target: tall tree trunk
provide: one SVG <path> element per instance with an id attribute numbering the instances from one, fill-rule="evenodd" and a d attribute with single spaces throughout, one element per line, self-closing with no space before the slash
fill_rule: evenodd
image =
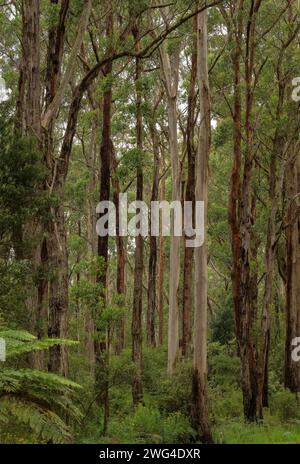
<path id="1" fill-rule="evenodd" d="M 256 406 L 258 390 L 256 364 L 256 353 L 253 336 L 253 324 L 255 315 L 252 296 L 252 270 L 250 265 L 252 249 L 252 232 L 251 230 L 253 221 L 252 210 L 252 199 L 251 182 L 253 163 L 253 129 L 251 116 L 253 97 L 251 85 L 252 79 L 252 69 L 253 57 L 251 56 L 252 48 L 250 31 L 247 34 L 247 45 L 245 70 L 246 92 L 246 118 L 245 125 L 247 146 L 246 144 L 244 167 L 240 203 L 240 222 L 239 226 L 240 240 L 240 250 L 241 272 L 240 301 L 241 329 L 239 346 L 242 368 L 242 384 L 245 418 L 249 421 L 255 421 L 257 418 L 257 413 Z"/>
<path id="2" fill-rule="evenodd" d="M 159 328 L 158 333 L 159 345 L 162 346 L 164 338 L 164 307 L 163 302 L 164 294 L 163 296 L 164 288 L 164 238 L 162 228 L 162 212 L 160 209 L 160 217 L 159 240 L 159 251 L 158 274 L 158 320 Z M 165 198 L 165 179 L 162 173 L 160 192 L 160 201 L 163 201 Z M 161 163 L 162 168 L 164 168 L 163 162 L 162 158 Z"/>
<path id="3" fill-rule="evenodd" d="M 68 322 L 68 258 L 66 238 L 66 230 L 64 210 L 64 192 L 69 160 L 82 93 L 78 92 L 78 87 L 74 93 L 70 108 L 67 126 L 64 136 L 59 158 L 55 159 L 53 151 L 53 134 L 54 122 L 59 108 L 63 100 L 66 88 L 71 79 L 77 58 L 77 54 L 82 43 L 89 18 L 92 4 L 92 0 L 85 0 L 81 16 L 78 23 L 77 33 L 65 74 L 61 78 L 61 70 L 65 31 L 66 18 L 69 6 L 69 0 L 62 0 L 57 27 L 50 31 L 47 60 L 46 107 L 42 119 L 44 154 L 46 163 L 50 171 L 49 194 L 59 198 L 59 203 L 51 207 L 51 218 L 46 225 L 46 236 L 47 257 L 49 268 L 53 274 L 49 282 L 49 315 L 48 334 L 52 337 L 66 338 Z M 49 361 L 48 366 L 50 370 L 66 375 L 68 366 L 67 353 L 67 348 L 62 346 L 55 346 L 49 350 Z"/>
<path id="4" fill-rule="evenodd" d="M 52 274 L 48 283 L 45 278 L 40 281 L 40 293 L 41 306 L 48 295 L 49 301 L 48 337 L 67 338 L 68 285 L 68 258 L 65 220 L 63 203 L 64 193 L 64 180 L 65 172 L 55 159 L 53 137 L 55 119 L 54 115 L 49 121 L 48 129 L 43 129 L 43 144 L 44 160 L 49 170 L 49 177 L 44 189 L 48 189 L 47 182 L 50 186 L 49 195 L 55 195 L 59 200 L 60 204 L 52 207 L 50 212 L 51 218 L 46 222 L 42 246 L 44 250 L 44 270 L 51 270 Z M 55 96 L 60 83 L 62 60 L 63 56 L 66 19 L 69 7 L 69 0 L 63 0 L 59 13 L 58 24 L 49 29 L 48 42 L 46 76 L 46 90 L 45 99 L 46 109 L 50 106 Z M 58 344 L 49 350 L 48 368 L 51 371 L 66 375 L 68 369 L 67 348 Z"/>
<path id="5" fill-rule="evenodd" d="M 135 365 L 135 372 L 133 377 L 132 388 L 133 404 L 136 405 L 142 401 L 143 392 L 142 387 L 142 303 L 143 281 L 143 237 L 139 234 L 135 239 L 135 259 L 133 301 L 132 324 L 132 359 Z M 138 153 L 136 191 L 136 201 L 143 201 L 143 180 L 142 153 L 143 147 L 142 124 L 142 97 L 139 82 L 141 75 L 142 67 L 141 58 L 137 56 L 136 61 L 135 79 L 136 93 L 136 142 Z M 135 49 L 136 53 L 140 53 L 140 41 L 138 24 L 135 22 L 132 30 L 135 41 Z"/>
<path id="6" fill-rule="evenodd" d="M 22 38 L 22 66 L 19 83 L 19 93 L 17 105 L 17 113 L 16 130 L 21 130 L 21 135 L 29 135 L 36 143 L 37 148 L 42 149 L 41 132 L 41 93 L 40 70 L 40 14 L 39 1 L 35 0 L 26 1 L 22 2 L 22 19 L 23 23 Z M 47 311 L 44 298 L 47 288 L 45 280 L 39 271 L 44 264 L 47 257 L 47 251 L 43 243 L 43 233 L 39 216 L 24 226 L 24 239 L 30 241 L 30 250 L 29 257 L 31 261 L 34 274 L 33 286 L 29 290 L 29 295 L 26 303 L 32 324 L 31 330 L 39 337 L 45 336 L 46 325 L 45 322 Z M 34 353 L 33 356 L 29 355 L 29 362 L 34 368 L 43 367 L 43 355 Z M 17 235 L 23 236 L 21 229 Z"/>
<path id="7" fill-rule="evenodd" d="M 277 124 L 273 141 L 273 148 L 271 156 L 270 172 L 269 177 L 269 194 L 271 210 L 268 221 L 266 246 L 265 265 L 265 276 L 263 300 L 263 308 L 261 324 L 261 345 L 258 363 L 258 383 L 257 414 L 259 419 L 263 419 L 263 407 L 268 407 L 268 364 L 270 344 L 270 317 L 269 313 L 272 302 L 274 272 L 276 253 L 276 218 L 280 198 L 280 191 L 283 186 L 284 169 L 279 172 L 278 162 L 284 143 L 282 130 L 280 123 L 284 98 L 284 81 L 281 74 L 280 61 L 277 68 L 278 86 L 278 101 L 276 113 L 276 118 Z"/>
<path id="8" fill-rule="evenodd" d="M 121 191 L 120 183 L 117 170 L 117 160 L 114 152 L 113 151 L 112 170 L 113 201 L 115 205 L 116 211 L 116 236 L 117 258 L 117 291 L 118 299 L 117 303 L 120 308 L 124 310 L 125 300 L 125 262 L 126 264 L 125 252 L 124 237 L 119 234 L 120 230 L 119 217 L 119 195 Z M 117 326 L 116 345 L 116 353 L 119 355 L 124 348 L 125 344 L 125 317 L 122 317 L 118 322 Z"/>
<path id="9" fill-rule="evenodd" d="M 97 144 L 96 140 L 98 129 L 98 119 L 96 116 L 92 124 L 90 142 L 88 148 L 88 159 L 89 181 L 88 186 L 87 209 L 87 237 L 91 255 L 94 256 L 97 254 L 97 236 L 95 232 L 96 228 L 96 216 L 94 198 L 97 180 L 96 173 L 97 159 L 98 161 L 97 150 Z M 95 332 L 95 322 L 93 317 L 92 310 L 89 310 L 85 319 L 85 344 L 91 369 L 93 371 L 95 367 L 95 346 L 94 342 Z M 92 283 L 95 283 L 95 276 L 92 271 L 90 277 Z M 96 110 L 96 103 L 92 103 L 92 108 Z"/>
<path id="10" fill-rule="evenodd" d="M 256 312 L 257 288 L 257 278 L 250 265 L 251 259 L 255 259 L 256 251 L 252 227 L 255 215 L 255 204 L 253 200 L 251 185 L 253 162 L 253 123 L 252 119 L 254 86 L 253 81 L 254 59 L 256 44 L 254 40 L 255 32 L 256 16 L 262 0 L 254 0 L 251 4 L 247 22 L 246 33 L 245 81 L 246 85 L 245 131 L 246 145 L 243 170 L 243 179 L 241 184 L 241 113 L 240 64 L 242 52 L 244 1 L 240 0 L 235 6 L 234 19 L 235 47 L 232 57 L 235 78 L 234 89 L 234 159 L 231 178 L 231 187 L 229 207 L 229 222 L 231 230 L 233 261 L 232 278 L 233 296 L 235 315 L 236 332 L 238 343 L 238 350 L 241 361 L 241 377 L 245 418 L 248 422 L 257 420 L 258 379 L 257 374 L 257 354 L 254 343 L 253 334 L 253 325 Z"/>
<path id="11" fill-rule="evenodd" d="M 147 317 L 147 342 L 149 346 L 156 346 L 155 331 L 155 321 L 156 299 L 156 286 L 157 264 L 157 238 L 151 234 L 150 237 L 149 265 L 148 278 L 148 294 Z M 153 180 L 151 198 L 151 202 L 158 201 L 159 172 L 159 137 L 155 125 L 155 121 L 151 121 L 151 131 L 153 151 L 154 154 L 153 159 Z M 151 218 L 150 220 L 150 231 L 151 229 Z"/>
<path id="12" fill-rule="evenodd" d="M 27 81 L 27 89 L 25 101 L 25 116 L 27 133 L 38 139 L 38 143 L 40 143 L 41 123 L 41 104 L 40 100 L 41 96 L 40 69 L 40 10 L 39 6 L 40 2 L 37 0 L 29 0 L 23 2 L 23 41 L 24 57 Z"/>
<path id="13" fill-rule="evenodd" d="M 108 348 L 109 342 L 109 333 L 105 334 L 101 326 L 101 314 L 97 314 L 95 322 L 96 331 L 95 350 L 95 382 L 97 391 L 103 398 L 104 417 L 103 426 L 103 435 L 106 435 L 109 416 L 109 375 L 108 364 L 109 352 Z M 100 177 L 100 202 L 109 201 L 110 193 L 111 164 L 113 147 L 111 139 L 111 122 L 112 100 L 112 87 L 109 83 L 103 95 L 103 116 L 102 135 L 100 151 L 101 172 Z M 103 236 L 98 236 L 98 257 L 101 258 L 100 268 L 97 277 L 97 281 L 100 285 L 100 296 L 102 309 L 105 309 L 107 304 L 107 285 L 108 263 L 108 235 Z M 113 26 L 113 14 L 111 9 L 106 18 L 106 36 L 108 40 L 112 40 Z M 104 76 L 109 79 L 112 71 L 112 61 L 109 59 L 104 69 Z"/>
<path id="14" fill-rule="evenodd" d="M 68 312 L 68 284 L 69 280 L 68 271 L 68 263 L 67 242 L 64 209 L 63 203 L 64 199 L 63 181 L 64 173 L 59 173 L 59 168 L 57 168 L 56 180 L 53 192 L 60 200 L 61 204 L 52 208 L 52 218 L 48 225 L 47 249 L 48 253 L 48 261 L 52 274 L 49 287 L 49 314 L 48 337 L 67 338 Z M 48 367 L 50 371 L 66 375 L 68 370 L 67 349 L 60 345 L 56 345 L 49 350 L 49 356 Z"/>
<path id="15" fill-rule="evenodd" d="M 300 166 L 298 150 L 299 146 L 292 147 L 294 151 L 291 155 L 291 158 L 287 164 L 286 177 L 286 182 L 288 205 L 286 234 L 287 248 L 286 297 L 286 338 L 285 361 L 285 385 L 292 392 L 300 392 L 300 363 L 293 361 L 292 357 L 293 343 L 293 339 L 300 336 L 300 224 L 299 207 L 300 203 L 299 199 L 300 195 Z"/>
<path id="16" fill-rule="evenodd" d="M 171 161 L 172 185 L 172 201 L 181 202 L 181 176 L 177 132 L 177 100 L 179 69 L 179 50 L 177 50 L 170 56 L 166 49 L 166 43 L 160 47 L 160 58 L 162 79 L 166 90 L 168 114 L 169 145 Z M 168 372 L 172 374 L 178 358 L 179 350 L 179 315 L 178 298 L 180 267 L 180 237 L 175 235 L 174 226 L 174 211 L 172 211 L 171 218 L 170 251 L 169 293 L 168 343 Z"/>
<path id="17" fill-rule="evenodd" d="M 185 201 L 195 203 L 195 153 L 194 140 L 195 112 L 196 95 L 195 88 L 197 73 L 197 15 L 193 19 L 193 32 L 194 36 L 193 40 L 192 61 L 191 73 L 188 96 L 188 111 L 186 137 L 186 141 L 188 164 L 188 173 L 186 190 L 185 195 Z M 192 286 L 193 288 L 193 257 L 194 251 L 193 247 L 189 247 L 185 246 L 184 251 L 183 291 L 183 303 L 182 326 L 182 356 L 185 357 L 189 356 L 191 349 L 192 334 L 191 327 L 191 309 L 193 305 Z"/>
<path id="18" fill-rule="evenodd" d="M 194 249 L 195 267 L 195 306 L 194 329 L 193 385 L 193 418 L 194 426 L 201 441 L 206 443 L 212 441 L 212 437 L 209 424 L 208 403 L 207 355 L 207 296 L 208 292 L 207 271 L 207 242 L 206 235 L 207 213 L 208 189 L 208 165 L 210 145 L 210 105 L 208 71 L 207 52 L 207 12 L 198 13 L 197 28 L 198 58 L 197 60 L 198 77 L 200 100 L 200 120 L 199 135 L 196 166 L 196 188 L 195 197 L 196 201 L 203 201 L 205 209 L 205 222 L 204 226 L 205 234 L 203 245 Z"/>

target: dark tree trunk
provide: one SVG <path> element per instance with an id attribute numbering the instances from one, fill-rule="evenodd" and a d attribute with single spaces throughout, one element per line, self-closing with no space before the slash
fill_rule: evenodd
<path id="1" fill-rule="evenodd" d="M 287 164 L 286 177 L 287 198 L 288 202 L 288 209 L 286 221 L 287 223 L 286 234 L 287 250 L 286 254 L 287 258 L 286 287 L 286 337 L 285 360 L 285 386 L 295 393 L 300 391 L 300 363 L 293 361 L 292 356 L 293 345 L 292 344 L 293 339 L 300 336 L 300 240 L 299 198 L 300 190 L 300 168 L 299 155 L 296 148 L 296 152 L 292 154 L 290 162 Z"/>
<path id="2" fill-rule="evenodd" d="M 113 200 L 115 205 L 116 211 L 116 236 L 117 258 L 117 291 L 118 299 L 117 303 L 124 311 L 125 299 L 125 262 L 126 264 L 125 254 L 124 237 L 119 234 L 120 230 L 119 217 L 119 195 L 121 192 L 120 184 L 118 176 L 117 167 L 117 162 L 115 154 L 113 152 L 112 169 L 112 176 L 113 196 Z M 116 354 L 120 354 L 124 348 L 125 344 L 125 317 L 122 317 L 120 321 L 119 320 L 117 325 L 116 344 Z"/>
<path id="3" fill-rule="evenodd" d="M 147 317 L 147 344 L 150 346 L 156 346 L 155 329 L 155 321 L 156 299 L 156 285 L 157 263 L 157 237 L 151 234 L 150 237 L 149 265 L 148 274 L 148 294 Z M 159 171 L 159 143 L 158 134 L 155 127 L 155 122 L 153 121 L 151 128 L 152 142 L 154 155 L 153 160 L 154 165 L 153 174 L 153 180 L 151 198 L 151 202 L 159 200 L 158 199 Z M 150 231 L 151 229 L 151 218 L 150 220 Z"/>
<path id="4" fill-rule="evenodd" d="M 132 359 L 135 365 L 135 372 L 133 377 L 132 388 L 133 404 L 136 405 L 142 401 L 143 394 L 142 385 L 142 303 L 143 281 L 143 237 L 139 234 L 135 239 L 135 258 L 134 281 L 133 306 L 132 319 Z M 138 152 L 137 174 L 136 185 L 136 201 L 143 201 L 143 179 L 142 156 L 143 145 L 142 132 L 142 114 L 141 110 L 142 98 L 139 86 L 139 80 L 141 76 L 141 59 L 137 56 L 136 61 L 135 83 L 136 85 L 136 141 Z M 136 44 L 135 48 L 138 54 L 140 50 L 139 33 L 138 25 L 135 24 L 132 31 Z"/>
<path id="5" fill-rule="evenodd" d="M 23 2 L 23 46 L 27 85 L 27 90 L 25 98 L 25 117 L 27 133 L 33 136 L 40 142 L 41 120 L 41 105 L 40 100 L 41 94 L 40 71 L 40 10 L 39 6 L 40 2 L 37 0 L 28 0 Z"/>
<path id="6" fill-rule="evenodd" d="M 48 337 L 66 338 L 68 325 L 68 261 L 66 229 L 63 203 L 66 169 L 55 160 L 53 138 L 54 124 L 54 118 L 50 119 L 47 129 L 43 129 L 43 149 L 44 161 L 49 170 L 49 177 L 43 189 L 49 190 L 49 194 L 58 197 L 60 204 L 52 206 L 49 213 L 50 219 L 45 223 L 44 246 L 47 254 L 44 264 L 44 270 L 51 269 L 52 274 L 45 283 L 45 277 L 40 279 L 39 290 L 41 301 L 40 305 L 45 305 L 45 301 L 48 295 L 49 303 Z M 62 61 L 64 48 L 65 26 L 69 5 L 69 0 L 63 0 L 61 6 L 57 25 L 49 30 L 47 55 L 45 104 L 47 109 L 53 100 L 55 96 L 60 83 Z M 48 368 L 51 371 L 66 375 L 68 370 L 68 354 L 66 346 L 57 345 L 49 350 Z"/>
<path id="7" fill-rule="evenodd" d="M 233 260 L 232 275 L 233 300 L 234 304 L 236 332 L 238 344 L 238 351 L 241 361 L 242 388 L 245 420 L 252 422 L 257 420 L 260 415 L 257 410 L 259 392 L 258 387 L 258 354 L 255 347 L 253 330 L 257 304 L 257 278 L 256 271 L 252 269 L 250 263 L 256 260 L 257 247 L 256 238 L 253 231 L 253 226 L 255 219 L 255 204 L 251 185 L 254 151 L 252 110 L 253 112 L 254 88 L 253 78 L 255 49 L 256 45 L 254 38 L 255 32 L 256 16 L 261 4 L 261 0 L 256 0 L 251 3 L 246 27 L 244 32 L 243 18 L 245 14 L 243 0 L 238 1 L 233 15 L 235 46 L 232 56 L 234 79 L 234 158 L 231 177 L 231 183 L 229 207 L 229 220 L 231 235 Z M 243 34 L 245 34 L 246 47 L 245 54 L 245 134 L 246 144 L 243 169 L 243 177 L 241 183 L 241 151 L 242 135 L 241 88 L 240 64 L 242 56 Z"/>
<path id="8" fill-rule="evenodd" d="M 95 350 L 95 375 L 96 391 L 103 396 L 104 419 L 103 426 L 103 434 L 106 435 L 109 416 L 109 383 L 108 379 L 109 375 L 109 333 L 105 334 L 101 328 L 101 314 L 97 314 L 95 322 L 96 331 Z M 111 139 L 111 122 L 112 100 L 112 88 L 109 84 L 103 95 L 103 116 L 102 137 L 100 151 L 101 172 L 100 179 L 100 202 L 105 201 L 109 201 L 110 193 L 111 164 L 113 147 Z M 98 257 L 101 258 L 100 268 L 97 277 L 97 281 L 100 285 L 101 308 L 105 310 L 107 303 L 107 284 L 108 262 L 108 235 L 103 237 L 98 235 Z M 111 39 L 113 31 L 113 14 L 111 10 L 106 19 L 106 38 Z M 104 75 L 109 78 L 112 71 L 112 62 L 110 59 L 104 67 Z"/>
<path id="9" fill-rule="evenodd" d="M 164 237 L 162 233 L 162 211 L 160 211 L 160 217 L 159 250 L 158 275 L 158 300 L 159 336 L 158 334 L 159 341 L 159 345 L 162 346 L 164 337 L 164 308 L 163 304 L 164 292 Z M 161 180 L 160 197 L 160 201 L 163 201 L 165 197 L 165 180 L 163 175 Z M 162 161 L 161 165 L 164 167 Z"/>
<path id="10" fill-rule="evenodd" d="M 195 159 L 196 153 L 194 143 L 195 113 L 196 95 L 195 88 L 197 73 L 197 15 L 193 20 L 193 30 L 194 36 L 193 43 L 191 73 L 188 96 L 188 112 L 186 136 L 186 140 L 188 167 L 188 173 L 186 190 L 185 195 L 185 201 L 195 203 Z M 184 252 L 183 290 L 183 303 L 182 326 L 182 357 L 188 357 L 191 351 L 191 343 L 192 339 L 191 322 L 192 317 L 191 312 L 193 304 L 193 259 L 194 251 L 193 247 L 185 247 Z"/>
<path id="11" fill-rule="evenodd" d="M 49 287 L 49 316 L 48 337 L 59 338 L 67 338 L 68 312 L 68 256 L 67 251 L 65 217 L 64 214 L 62 185 L 59 183 L 56 187 L 53 193 L 60 199 L 61 204 L 52 208 L 52 218 L 48 225 L 48 231 L 47 246 L 49 266 L 52 274 Z M 49 359 L 48 366 L 50 371 L 66 375 L 68 370 L 67 349 L 61 345 L 55 345 L 49 352 Z"/>

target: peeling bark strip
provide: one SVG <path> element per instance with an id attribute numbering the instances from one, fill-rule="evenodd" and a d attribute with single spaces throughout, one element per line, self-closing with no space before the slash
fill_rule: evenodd
<path id="1" fill-rule="evenodd" d="M 194 426 L 201 441 L 205 443 L 213 442 L 209 424 L 208 405 L 207 354 L 207 295 L 208 291 L 207 272 L 207 238 L 205 233 L 203 246 L 195 248 L 194 252 L 195 266 L 195 303 L 194 326 L 194 345 L 193 368 L 193 407 L 192 414 Z M 205 231 L 207 227 L 208 176 L 208 169 L 210 145 L 210 100 L 209 91 L 207 47 L 207 13 L 203 12 L 198 15 L 197 24 L 197 42 L 198 48 L 197 69 L 200 100 L 200 119 L 199 134 L 196 163 L 196 186 L 195 197 L 196 201 L 204 201 L 205 207 Z"/>

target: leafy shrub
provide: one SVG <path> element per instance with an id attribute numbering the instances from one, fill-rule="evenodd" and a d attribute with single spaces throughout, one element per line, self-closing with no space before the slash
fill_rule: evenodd
<path id="1" fill-rule="evenodd" d="M 299 403 L 295 395 L 288 390 L 283 389 L 276 392 L 271 396 L 270 403 L 270 408 L 271 414 L 276 415 L 281 422 L 285 422 L 289 420 L 300 419 L 300 412 Z"/>
<path id="2" fill-rule="evenodd" d="M 209 392 L 209 396 L 210 404 L 209 402 L 211 419 L 214 424 L 222 423 L 224 419 L 225 420 L 234 420 L 238 419 L 242 420 L 243 416 L 243 401 L 241 391 L 237 389 L 231 389 L 230 391 L 224 392 L 220 386 L 217 387 L 210 388 Z"/>
<path id="3" fill-rule="evenodd" d="M 110 435 L 113 441 L 117 440 L 122 443 L 143 443 L 147 444 L 172 443 L 182 443 L 189 442 L 194 433 L 189 423 L 188 419 L 178 412 L 163 416 L 158 409 L 148 407 L 140 405 L 133 414 L 127 416 L 121 421 L 112 421 L 109 429 Z"/>
<path id="4" fill-rule="evenodd" d="M 240 383 L 240 361 L 235 352 L 235 344 L 231 345 L 221 345 L 219 342 L 209 343 L 208 351 L 209 353 L 208 357 L 209 361 L 209 381 L 212 386 L 222 386 L 222 390 L 225 391 L 229 389 L 239 387 Z"/>
<path id="5" fill-rule="evenodd" d="M 159 410 L 169 414 L 178 411 L 183 415 L 189 416 L 191 409 L 192 387 L 192 363 L 190 360 L 184 361 L 178 364 L 171 377 L 164 368 L 159 383 L 157 380 L 157 393 L 156 400 Z"/>

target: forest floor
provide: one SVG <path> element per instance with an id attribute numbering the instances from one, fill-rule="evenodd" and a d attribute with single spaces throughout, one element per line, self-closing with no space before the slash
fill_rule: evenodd
<path id="1" fill-rule="evenodd" d="M 217 443 L 236 444 L 300 444 L 300 423 L 296 424 L 295 423 L 275 425 L 264 424 L 264 425 L 246 425 L 240 422 L 240 423 L 225 424 L 216 428 L 214 431 L 215 440 Z"/>
<path id="2" fill-rule="evenodd" d="M 144 402 L 136 410 L 132 407 L 130 350 L 124 350 L 120 356 L 112 356 L 110 365 L 113 378 L 118 380 L 119 385 L 111 382 L 110 393 L 110 416 L 107 433 L 102 435 L 103 411 L 101 406 L 94 405 L 86 410 L 84 424 L 73 439 L 79 443 L 124 444 L 180 444 L 195 443 L 196 438 L 190 422 L 191 400 L 191 362 L 187 361 L 180 363 L 171 377 L 166 374 L 166 348 L 144 348 L 144 374 L 143 378 L 144 390 Z M 280 372 L 271 371 L 272 383 L 269 394 L 269 408 L 264 410 L 264 420 L 261 424 L 248 425 L 243 422 L 243 404 L 239 378 L 240 367 L 238 358 L 232 353 L 231 349 L 218 343 L 214 343 L 209 346 L 210 354 L 210 371 L 209 394 L 211 425 L 215 443 L 234 444 L 300 444 L 300 406 L 298 397 L 284 389 L 280 381 Z M 93 383 L 85 371 L 85 384 L 90 386 L 85 391 L 82 399 L 83 409 L 90 404 L 87 397 L 93 398 Z M 81 360 L 74 371 L 75 380 L 81 381 L 79 373 L 83 374 L 84 368 Z"/>
<path id="3" fill-rule="evenodd" d="M 271 425 L 267 424 L 261 425 L 245 425 L 242 421 L 218 426 L 213 431 L 214 440 L 216 444 L 300 444 L 300 424 L 289 424 Z M 112 444 L 125 443 L 121 438 L 114 436 L 110 436 L 108 437 L 96 437 L 80 440 L 78 441 L 82 443 L 93 443 Z M 132 440 L 126 443 L 143 443 L 138 437 L 132 437 Z"/>

